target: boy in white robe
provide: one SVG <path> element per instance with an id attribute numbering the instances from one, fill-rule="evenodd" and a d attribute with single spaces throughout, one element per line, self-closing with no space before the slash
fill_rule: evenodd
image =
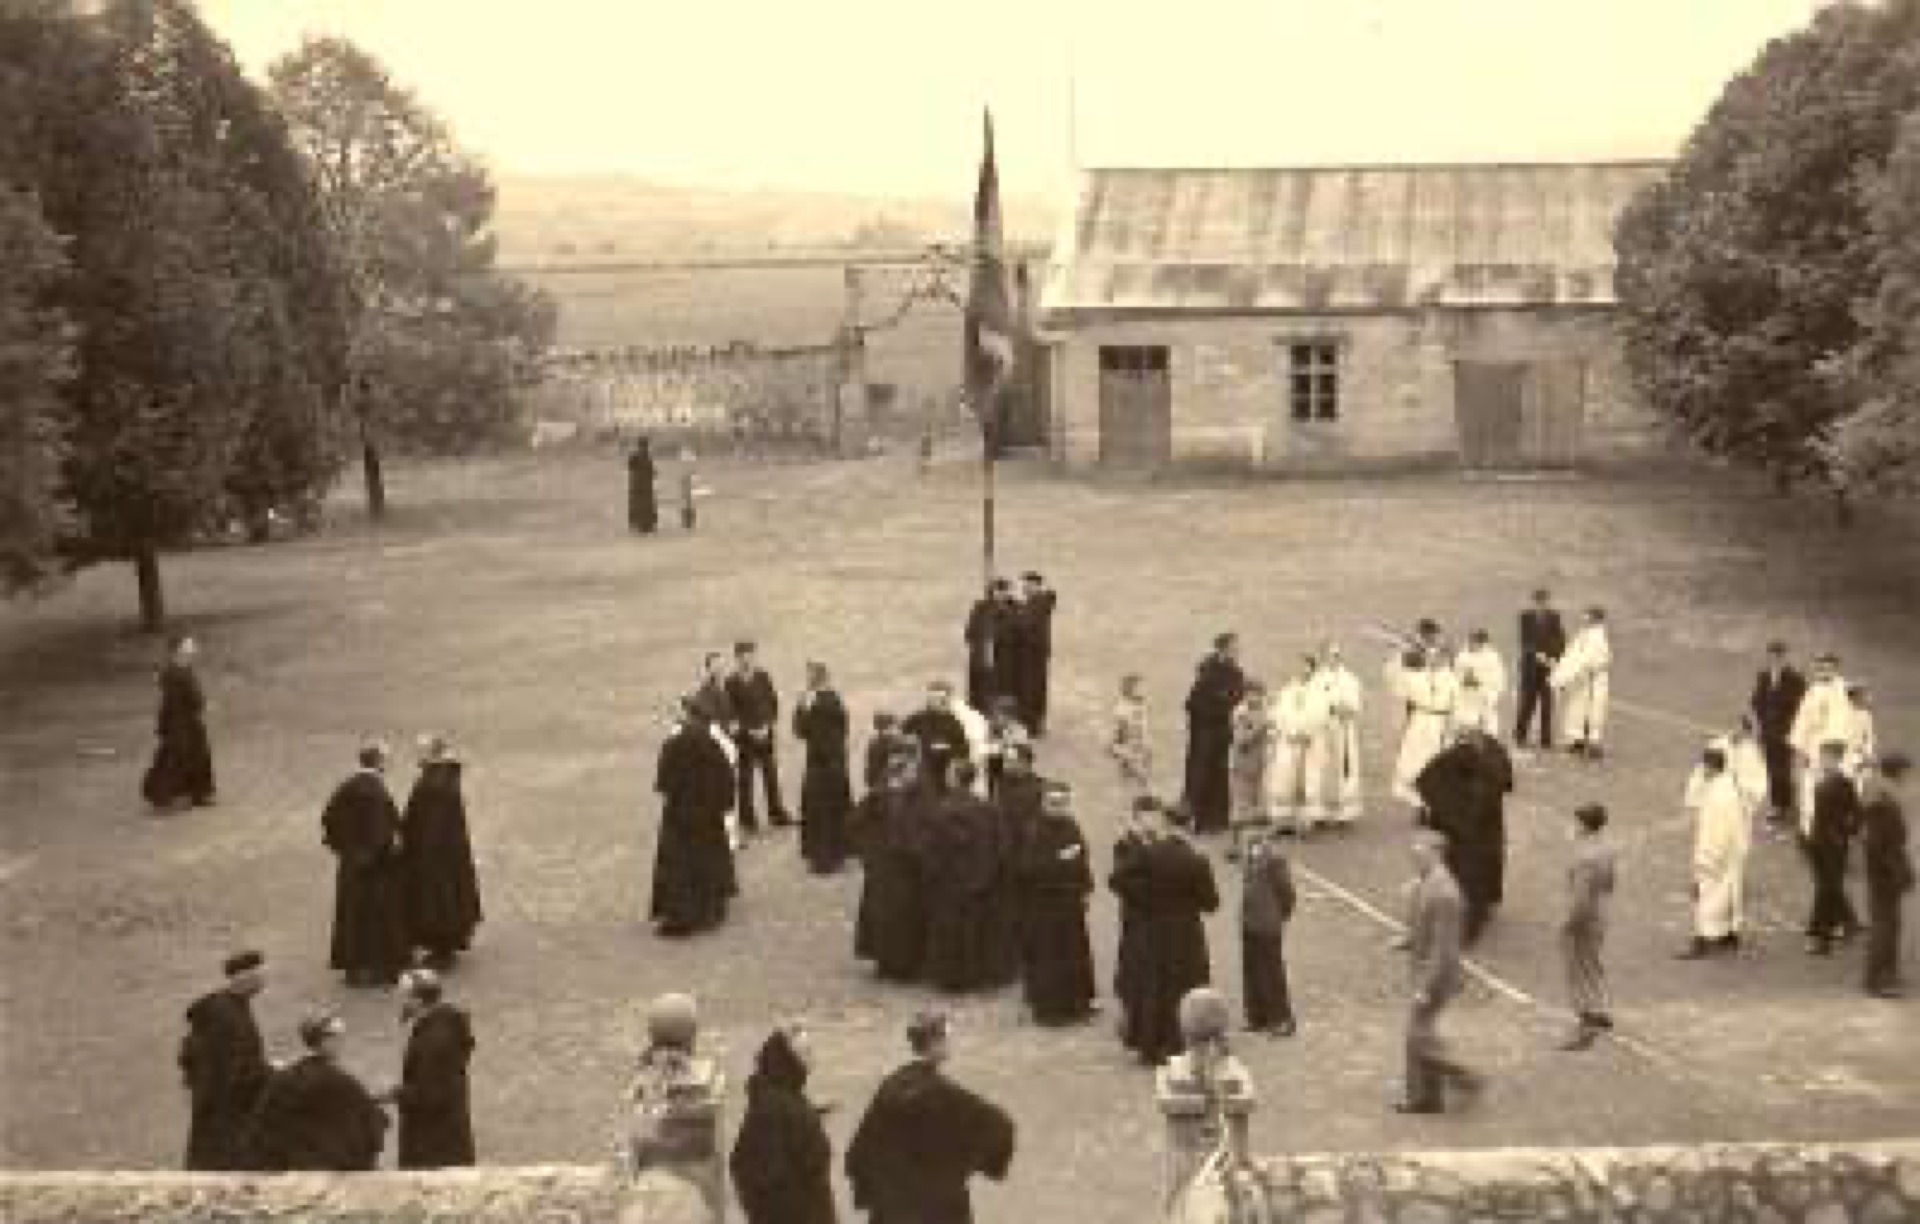
<path id="1" fill-rule="evenodd" d="M 1849 778 L 1859 785 L 1877 758 L 1877 739 L 1870 693 L 1864 685 L 1850 685 L 1846 691 L 1852 714 L 1852 730 L 1847 739 L 1848 749 L 1842 768 Z"/>
<path id="2" fill-rule="evenodd" d="M 1693 861 L 1694 934 L 1687 948 L 1676 954 L 1681 959 L 1700 959 L 1719 951 L 1737 951 L 1744 922 L 1743 894 L 1746 860 L 1750 849 L 1753 808 L 1731 774 L 1725 749 L 1710 745 L 1688 783 L 1685 803 L 1694 812 L 1695 828 Z"/>
<path id="3" fill-rule="evenodd" d="M 1470 634 L 1468 648 L 1459 654 L 1454 666 L 1459 685 L 1459 698 L 1455 715 L 1455 726 L 1463 729 L 1475 729 L 1497 739 L 1502 735 L 1500 704 L 1507 687 L 1506 669 L 1486 630 L 1477 628 Z"/>
<path id="4" fill-rule="evenodd" d="M 1273 702 L 1272 764 L 1267 777 L 1270 811 L 1277 827 L 1299 833 L 1311 830 L 1327 817 L 1323 787 L 1326 771 L 1319 757 L 1329 716 L 1321 694 L 1313 680 L 1315 659 L 1308 655 L 1299 671 L 1283 685 Z"/>
<path id="5" fill-rule="evenodd" d="M 1604 741 L 1610 694 L 1611 649 L 1602 608 L 1589 608 L 1584 626 L 1576 633 L 1551 673 L 1550 684 L 1560 694 L 1571 754 L 1599 761 L 1604 755 Z"/>
<path id="6" fill-rule="evenodd" d="M 949 708 L 964 730 L 968 743 L 970 759 L 979 765 L 973 785 L 974 792 L 984 799 L 988 792 L 986 763 L 992 754 L 994 735 L 989 719 L 956 695 L 951 701 Z"/>
<path id="7" fill-rule="evenodd" d="M 1445 746 L 1452 728 L 1459 684 L 1443 649 L 1414 649 L 1391 660 L 1387 670 L 1387 687 L 1402 702 L 1405 720 L 1393 775 L 1392 789 L 1394 796 L 1416 809 L 1424 807 L 1415 783 L 1428 764 Z"/>
<path id="8" fill-rule="evenodd" d="M 1797 710 L 1788 738 L 1795 760 L 1799 826 L 1802 837 L 1810 832 L 1820 746 L 1828 742 L 1854 742 L 1857 732 L 1856 712 L 1848 695 L 1848 684 L 1839 671 L 1840 659 L 1831 652 L 1815 659 L 1809 686 Z"/>
<path id="9" fill-rule="evenodd" d="M 1326 803 L 1326 824 L 1346 828 L 1360 817 L 1362 810 L 1362 779 L 1358 720 L 1362 707 L 1362 688 L 1357 676 L 1345 665 L 1339 644 L 1328 642 L 1323 649 L 1312 681 L 1327 712 L 1320 734 L 1321 743 L 1316 759 L 1325 773 L 1320 787 Z"/>

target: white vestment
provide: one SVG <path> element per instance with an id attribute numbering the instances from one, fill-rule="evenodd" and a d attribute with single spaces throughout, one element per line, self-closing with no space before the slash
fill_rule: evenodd
<path id="1" fill-rule="evenodd" d="M 1459 697 L 1455 713 L 1456 727 L 1477 729 L 1495 738 L 1501 737 L 1501 701 L 1507 687 L 1506 668 L 1496 649 L 1490 646 L 1463 650 L 1456 660 L 1454 670 L 1459 683 Z"/>
<path id="2" fill-rule="evenodd" d="M 1693 810 L 1695 821 L 1693 876 L 1695 891 L 1695 933 L 1705 939 L 1718 939 L 1739 933 L 1744 925 L 1743 899 L 1745 866 L 1751 843 L 1751 806 L 1730 771 L 1709 778 L 1702 770 L 1696 769 L 1687 786 L 1686 805 Z"/>
<path id="3" fill-rule="evenodd" d="M 1329 714 L 1321 694 L 1310 678 L 1292 680 L 1283 686 L 1272 702 L 1271 713 L 1274 729 L 1267 779 L 1270 817 L 1278 824 L 1296 829 L 1310 827 L 1326 818 L 1326 797 L 1323 788 L 1327 772 L 1320 758 Z"/>
<path id="4" fill-rule="evenodd" d="M 1327 712 L 1320 733 L 1321 745 L 1317 760 L 1326 773 L 1320 791 L 1327 807 L 1327 819 L 1333 823 L 1348 824 L 1360 817 L 1362 804 L 1362 780 L 1358 720 L 1362 706 L 1362 691 L 1357 676 L 1343 665 L 1337 663 L 1323 666 L 1315 672 L 1312 681 Z"/>
<path id="5" fill-rule="evenodd" d="M 1403 703 L 1405 721 L 1394 771 L 1392 788 L 1394 796 L 1413 806 L 1423 806 L 1415 784 L 1422 771 L 1444 747 L 1453 724 L 1453 715 L 1458 693 L 1457 679 L 1451 669 L 1437 668 L 1409 669 L 1396 658 L 1388 665 L 1388 686 Z"/>
<path id="6" fill-rule="evenodd" d="M 1852 717 L 1853 728 L 1849 740 L 1849 751 L 1843 765 L 1843 771 L 1858 785 L 1861 781 L 1870 763 L 1877 759 L 1877 744 L 1874 717 L 1872 710 L 1854 705 Z"/>
<path id="7" fill-rule="evenodd" d="M 1562 693 L 1564 726 L 1570 743 L 1598 746 L 1604 739 L 1610 693 L 1611 650 L 1604 624 L 1588 624 L 1579 631 L 1555 665 L 1550 677 L 1551 686 Z"/>
<path id="8" fill-rule="evenodd" d="M 977 770 L 974 787 L 976 793 L 984 798 L 988 791 L 986 767 L 992 748 L 993 735 L 988 720 L 966 702 L 956 697 L 951 700 L 950 709 L 963 728 L 968 742 L 969 755 Z"/>
<path id="9" fill-rule="evenodd" d="M 1796 758 L 1799 823 L 1803 835 L 1810 831 L 1821 746 L 1828 742 L 1856 743 L 1858 734 L 1857 711 L 1846 693 L 1847 681 L 1836 676 L 1810 685 L 1799 706 L 1788 739 Z"/>

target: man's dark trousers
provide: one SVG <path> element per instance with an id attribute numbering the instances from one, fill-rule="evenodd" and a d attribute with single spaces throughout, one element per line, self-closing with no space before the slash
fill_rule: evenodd
<path id="1" fill-rule="evenodd" d="M 1893 989 L 1899 983 L 1899 951 L 1904 893 L 1896 891 L 1869 887 L 1868 898 L 1870 927 L 1868 931 L 1865 955 L 1865 988 L 1870 991 Z"/>
<path id="2" fill-rule="evenodd" d="M 1806 933 L 1812 938 L 1827 940 L 1841 937 L 1859 929 L 1861 925 L 1846 890 L 1845 881 L 1848 847 L 1846 843 L 1807 841 L 1805 852 L 1812 876 L 1814 897 Z"/>
<path id="3" fill-rule="evenodd" d="M 748 831 L 759 831 L 760 825 L 753 796 L 755 773 L 760 773 L 764 779 L 764 793 L 771 823 L 777 826 L 791 823 L 781 796 L 776 750 L 772 730 L 768 728 L 764 737 L 743 729 L 739 736 L 737 777 L 739 822 Z"/>
<path id="4" fill-rule="evenodd" d="M 1554 696 L 1549 681 L 1550 669 L 1535 659 L 1523 659 L 1520 663 L 1520 677 L 1515 742 L 1523 745 L 1527 742 L 1529 726 L 1537 708 L 1539 717 L 1539 743 L 1544 748 L 1552 748 Z"/>

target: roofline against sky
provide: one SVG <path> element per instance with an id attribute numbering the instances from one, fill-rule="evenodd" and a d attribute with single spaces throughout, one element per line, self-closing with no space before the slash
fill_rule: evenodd
<path id="1" fill-rule="evenodd" d="M 1384 160 L 1367 162 L 1266 164 L 1255 163 L 1196 165 L 1117 164 L 1085 165 L 1075 168 L 1078 174 L 1113 173 L 1266 173 L 1320 171 L 1380 171 L 1603 168 L 1662 168 L 1673 165 L 1677 159 L 1672 157 L 1634 157 L 1630 158 L 1573 158 L 1558 160 L 1538 159 L 1519 161 L 1469 161 Z"/>

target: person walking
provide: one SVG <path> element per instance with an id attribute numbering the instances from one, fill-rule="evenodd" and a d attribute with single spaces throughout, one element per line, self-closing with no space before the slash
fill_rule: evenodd
<path id="1" fill-rule="evenodd" d="M 186 802 L 199 807 L 213 806 L 217 799 L 210 739 L 205 722 L 206 700 L 194 666 L 199 653 L 196 639 L 183 635 L 170 638 L 167 661 L 158 673 L 160 703 L 156 721 L 157 750 L 142 780 L 142 795 L 156 811 L 168 811 Z"/>
<path id="2" fill-rule="evenodd" d="M 1568 872 L 1569 910 L 1561 932 L 1561 944 L 1569 981 L 1569 999 L 1577 1022 L 1574 1032 L 1560 1045 L 1565 1051 L 1587 1050 L 1601 1034 L 1612 1029 L 1610 998 L 1601 956 L 1608 925 L 1608 912 L 1616 881 L 1617 848 L 1604 837 L 1609 815 L 1603 805 L 1588 802 L 1575 810 L 1574 852 Z"/>
<path id="3" fill-rule="evenodd" d="M 265 958 L 255 950 L 230 955 L 223 964 L 225 984 L 191 1004 L 185 1015 L 190 1029 L 181 1046 L 178 1061 L 191 1102 L 191 1117 L 184 1166 L 188 1171 L 240 1171 L 249 1168 L 247 1140 L 252 1117 L 272 1072 L 252 1009 L 252 1001 L 267 987 Z"/>
<path id="4" fill-rule="evenodd" d="M 401 1018 L 408 1030 L 401 1081 L 379 1099 L 396 1107 L 398 1114 L 398 1167 L 402 1169 L 431 1169 L 472 1166 L 476 1157 L 470 1107 L 469 1066 L 475 1043 L 468 1013 L 445 1000 L 441 981 L 430 969 L 415 969 L 401 980 Z"/>
<path id="5" fill-rule="evenodd" d="M 1848 744 L 1835 740 L 1822 745 L 1819 752 L 1821 775 L 1815 785 L 1813 813 L 1803 845 L 1812 880 L 1812 905 L 1807 925 L 1808 953 L 1815 955 L 1830 955 L 1834 942 L 1852 938 L 1862 927 L 1846 889 L 1847 862 L 1852 841 L 1859 831 L 1861 820 L 1860 801 L 1857 788 L 1845 771 Z"/>
<path id="6" fill-rule="evenodd" d="M 734 777 L 726 756 L 710 730 L 698 702 L 683 699 L 683 721 L 660 748 L 654 791 L 661 797 L 662 813 L 655 857 L 649 915 L 663 937 L 680 937 L 720 925 L 738 889 L 732 850 L 727 837 L 726 816 L 735 799 Z"/>
<path id="7" fill-rule="evenodd" d="M 747 1109 L 728 1162 L 733 1186 L 748 1224 L 837 1224 L 832 1185 L 832 1145 L 821 1119 L 823 1108 L 807 1098 L 805 1090 L 812 1066 L 811 1046 L 805 1029 L 795 1023 L 774 1029 L 761 1045 L 746 1085 Z"/>
<path id="8" fill-rule="evenodd" d="M 1891 1000 L 1902 996 L 1899 968 L 1904 899 L 1914 889 L 1915 873 L 1909 849 L 1909 831 L 1900 797 L 1912 764 L 1906 755 L 1892 751 L 1881 758 L 1868 782 L 1862 821 L 1862 845 L 1869 909 L 1869 925 L 1865 964 L 1865 989 L 1870 995 Z"/>
<path id="9" fill-rule="evenodd" d="M 1444 836 L 1430 829 L 1415 833 L 1412 849 L 1416 870 L 1407 940 L 1412 988 L 1405 1043 L 1405 1096 L 1394 1105 L 1397 1112 L 1413 1114 L 1440 1114 L 1447 1111 L 1447 1088 L 1452 1087 L 1467 1103 L 1477 1098 L 1483 1087 L 1482 1077 L 1454 1059 L 1439 1031 L 1439 1018 L 1463 986 L 1462 954 L 1463 904 L 1459 889 L 1444 861 Z"/>

